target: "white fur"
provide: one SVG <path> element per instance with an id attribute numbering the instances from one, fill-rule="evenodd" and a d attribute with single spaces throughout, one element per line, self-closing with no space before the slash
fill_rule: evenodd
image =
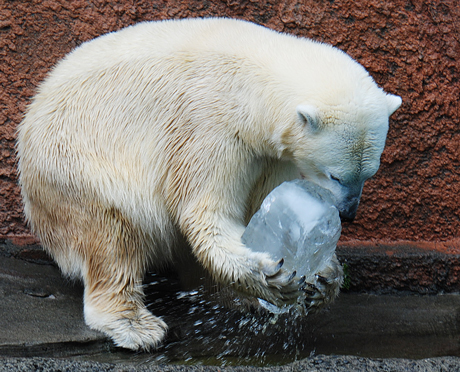
<path id="1" fill-rule="evenodd" d="M 179 243 L 185 241 L 199 262 L 218 283 L 232 284 L 239 289 L 274 302 L 288 301 L 293 284 L 268 256 L 251 252 L 240 241 L 244 225 L 269 191 L 285 180 L 304 177 L 327 187 L 337 196 L 337 205 L 345 211 L 359 198 L 363 182 L 377 171 L 388 127 L 388 117 L 401 103 L 401 98 L 385 94 L 361 66 L 339 50 L 327 45 L 278 33 L 247 22 L 227 19 L 200 19 L 144 23 L 102 36 L 79 47 L 58 64 L 41 86 L 18 130 L 19 169 L 26 214 L 33 228 L 64 271 L 70 275 L 81 276 L 85 283 L 85 314 L 88 324 L 109 334 L 120 346 L 147 349 L 161 341 L 166 327 L 159 318 L 146 317 L 138 284 L 149 264 L 160 266 L 171 260 Z M 141 327 L 154 330 L 152 336 L 138 333 Z M 330 269 L 337 277 L 342 271 Z"/>

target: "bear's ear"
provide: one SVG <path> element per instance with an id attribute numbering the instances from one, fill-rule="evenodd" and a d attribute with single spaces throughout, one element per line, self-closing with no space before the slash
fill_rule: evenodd
<path id="1" fill-rule="evenodd" d="M 387 93 L 386 96 L 387 105 L 388 109 L 388 115 L 390 116 L 401 106 L 402 102 L 402 101 L 401 97 Z"/>
<path id="2" fill-rule="evenodd" d="M 319 119 L 317 114 L 317 110 L 314 106 L 310 105 L 298 105 L 296 108 L 297 114 L 299 118 L 304 125 L 308 126 L 314 131 L 318 131 L 319 129 Z"/>

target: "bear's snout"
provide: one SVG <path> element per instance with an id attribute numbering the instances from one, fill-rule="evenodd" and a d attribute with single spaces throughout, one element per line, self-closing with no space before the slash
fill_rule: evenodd
<path id="1" fill-rule="evenodd" d="M 355 205 L 354 205 L 349 209 L 344 211 L 340 211 L 339 214 L 342 222 L 351 222 L 355 219 L 359 203 L 358 201 Z"/>

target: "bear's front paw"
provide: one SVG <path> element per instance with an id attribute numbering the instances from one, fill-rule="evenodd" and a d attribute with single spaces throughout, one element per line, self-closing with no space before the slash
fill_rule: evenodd
<path id="1" fill-rule="evenodd" d="M 323 270 L 315 275 L 315 279 L 313 283 L 305 283 L 302 288 L 306 294 L 305 301 L 309 312 L 315 312 L 333 302 L 340 292 L 340 288 L 343 282 L 343 269 L 335 255 L 334 256 L 329 265 Z"/>
<path id="2" fill-rule="evenodd" d="M 284 260 L 282 259 L 277 262 L 265 257 L 258 257 L 258 261 L 252 260 L 258 263 L 252 267 L 249 274 L 241 278 L 238 282 L 240 288 L 244 287 L 245 291 L 272 303 L 280 306 L 286 304 L 294 303 L 302 293 L 301 287 L 302 283 L 296 276 L 296 271 L 290 272 L 283 268 Z"/>
<path id="3" fill-rule="evenodd" d="M 300 282 L 296 276 L 296 271 L 290 272 L 284 269 L 283 270 L 284 259 L 277 261 L 273 271 L 273 267 L 264 267 L 263 273 L 264 273 L 268 288 L 276 292 L 276 296 L 275 303 L 279 302 L 286 303 L 291 303 L 295 301 L 301 293 L 301 287 L 304 281 L 303 277 Z"/>

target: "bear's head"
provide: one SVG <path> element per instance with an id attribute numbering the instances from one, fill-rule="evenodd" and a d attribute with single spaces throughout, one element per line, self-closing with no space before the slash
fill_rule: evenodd
<path id="1" fill-rule="evenodd" d="M 280 149 L 283 157 L 287 156 L 295 163 L 302 177 L 319 185 L 331 191 L 336 199 L 336 205 L 340 212 L 342 220 L 353 220 L 356 214 L 364 183 L 368 179 L 376 173 L 380 165 L 380 158 L 384 149 L 388 128 L 389 116 L 398 109 L 402 102 L 400 97 L 386 93 L 374 84 L 368 91 L 360 92 L 359 97 L 352 94 L 348 97 L 329 100 L 313 100 L 296 106 L 296 117 L 291 120 L 291 124 L 278 137 L 282 144 Z"/>

